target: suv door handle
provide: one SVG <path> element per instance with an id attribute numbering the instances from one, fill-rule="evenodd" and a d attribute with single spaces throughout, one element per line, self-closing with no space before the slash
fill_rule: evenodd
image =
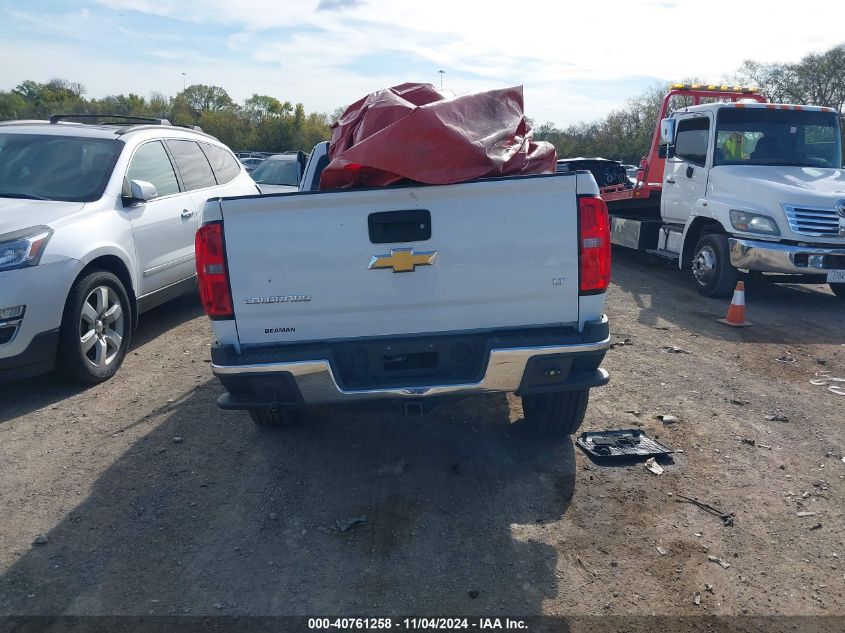
<path id="1" fill-rule="evenodd" d="M 666 181 L 668 183 L 673 184 L 676 182 L 673 176 L 669 175 L 671 176 L 667 176 Z"/>
<path id="2" fill-rule="evenodd" d="M 195 212 L 187 209 L 183 209 L 180 215 L 182 219 L 188 219 L 194 216 Z"/>

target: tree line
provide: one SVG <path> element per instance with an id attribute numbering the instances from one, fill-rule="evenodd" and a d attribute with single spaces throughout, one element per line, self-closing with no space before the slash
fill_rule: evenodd
<path id="1" fill-rule="evenodd" d="M 87 99 L 83 84 L 55 78 L 45 84 L 28 80 L 9 91 L 0 91 L 0 120 L 19 119 L 43 119 L 54 113 L 112 114 L 164 118 L 181 125 L 197 125 L 236 150 L 279 151 L 298 150 L 309 151 L 316 143 L 331 138 L 331 123 L 343 112 L 341 107 L 332 113 L 306 112 L 304 106 L 265 95 L 255 94 L 238 105 L 222 87 L 197 84 L 189 86 L 175 96 L 153 93 L 147 98 L 134 94 Z M 548 141 L 555 145 L 560 157 L 601 156 L 635 164 L 647 153 L 662 99 L 668 89 L 668 85 L 654 87 L 627 101 L 625 105 L 599 120 L 559 127 L 551 121 L 535 126 L 535 139 Z M 810 53 L 796 63 L 762 63 L 747 59 L 734 74 L 725 78 L 726 83 L 758 86 L 771 101 L 834 107 L 841 113 L 845 107 L 845 43 L 821 53 Z M 680 98 L 672 107 L 682 107 L 689 104 Z M 684 83 L 700 83 L 694 79 Z"/>
<path id="2" fill-rule="evenodd" d="M 82 84 L 62 79 L 54 79 L 43 84 L 28 79 L 9 91 L 0 91 L 0 120 L 27 119 L 44 119 L 53 114 L 106 114 L 168 119 L 171 123 L 182 125 L 197 125 L 235 150 L 274 151 L 300 150 L 309 151 L 318 142 L 329 139 L 331 135 L 330 127 L 336 115 L 316 112 L 307 113 L 301 103 L 294 104 L 266 95 L 254 94 L 241 104 L 235 103 L 223 87 L 198 84 L 188 86 L 174 97 L 153 92 L 148 98 L 132 93 L 87 99 L 86 90 Z"/>

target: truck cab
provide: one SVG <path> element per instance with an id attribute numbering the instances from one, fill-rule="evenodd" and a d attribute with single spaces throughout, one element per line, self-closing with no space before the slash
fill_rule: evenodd
<path id="1" fill-rule="evenodd" d="M 725 296 L 733 290 L 739 271 L 785 275 L 777 281 L 828 282 L 836 295 L 845 295 L 845 173 L 843 169 L 839 114 L 832 108 L 741 102 L 713 103 L 684 108 L 661 122 L 661 153 L 666 156 L 661 204 L 662 227 L 657 249 L 676 253 L 682 266 L 689 266 L 696 286 L 704 295 Z"/>

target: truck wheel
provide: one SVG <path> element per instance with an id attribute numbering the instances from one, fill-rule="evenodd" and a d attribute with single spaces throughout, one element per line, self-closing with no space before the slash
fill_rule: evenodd
<path id="1" fill-rule="evenodd" d="M 65 305 L 59 338 L 57 365 L 62 373 L 73 380 L 88 384 L 96 384 L 109 379 L 115 374 L 123 361 L 129 346 L 131 335 L 131 308 L 126 290 L 118 277 L 106 271 L 95 271 L 80 279 L 72 288 Z"/>
<path id="2" fill-rule="evenodd" d="M 845 283 L 830 283 L 829 286 L 831 290 L 837 297 L 841 298 L 845 298 Z"/>
<path id="3" fill-rule="evenodd" d="M 708 297 L 718 298 L 730 296 L 734 289 L 739 275 L 738 271 L 731 265 L 729 252 L 728 239 L 727 235 L 716 233 L 704 234 L 698 241 L 692 258 L 691 269 L 692 277 L 699 293 Z"/>
<path id="4" fill-rule="evenodd" d="M 524 419 L 529 428 L 537 435 L 560 437 L 575 434 L 584 420 L 589 397 L 589 390 L 577 390 L 562 392 L 528 395 L 522 397 Z"/>
<path id="5" fill-rule="evenodd" d="M 283 409 L 275 407 L 268 407 L 260 409 L 253 409 L 248 412 L 253 422 L 260 427 L 271 428 L 280 428 L 292 426 L 302 418 L 302 414 L 299 410 Z"/>

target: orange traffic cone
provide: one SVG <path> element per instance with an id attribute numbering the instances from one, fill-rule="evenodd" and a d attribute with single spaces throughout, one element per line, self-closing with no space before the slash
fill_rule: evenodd
<path id="1" fill-rule="evenodd" d="M 726 318 L 717 320 L 720 322 L 735 327 L 745 327 L 753 325 L 745 320 L 745 287 L 743 281 L 738 281 L 733 296 Z"/>

